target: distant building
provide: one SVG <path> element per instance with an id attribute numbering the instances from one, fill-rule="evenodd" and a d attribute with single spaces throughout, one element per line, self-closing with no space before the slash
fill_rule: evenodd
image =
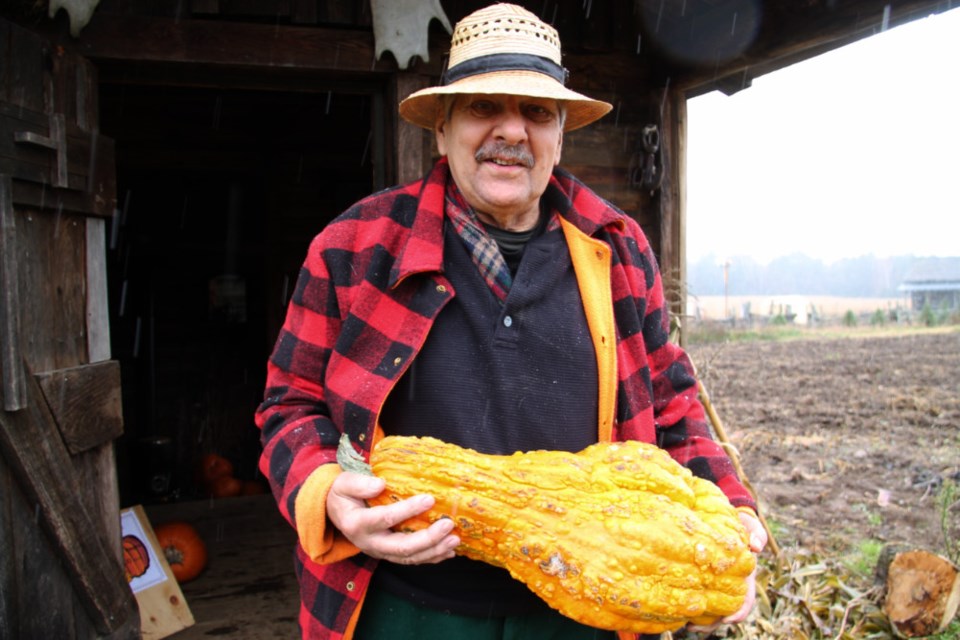
<path id="1" fill-rule="evenodd" d="M 788 323 L 806 325 L 811 321 L 812 317 L 811 311 L 812 306 L 806 297 L 795 295 L 785 295 L 769 298 L 764 306 L 770 319 L 781 317 Z"/>
<path id="2" fill-rule="evenodd" d="M 934 310 L 960 310 L 960 257 L 951 257 L 947 258 L 928 258 L 918 259 L 912 266 L 907 276 L 899 287 L 900 291 L 910 296 L 912 310 L 919 311 L 927 305 Z"/>

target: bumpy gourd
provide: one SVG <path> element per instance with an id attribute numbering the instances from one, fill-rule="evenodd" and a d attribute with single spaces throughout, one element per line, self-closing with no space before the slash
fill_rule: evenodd
<path id="1" fill-rule="evenodd" d="M 696 477 L 658 447 L 640 442 L 598 443 L 580 452 L 536 451 L 505 456 L 485 455 L 431 438 L 386 436 L 371 453 L 372 473 L 386 481 L 386 490 L 369 504 L 388 504 L 419 494 L 431 494 L 437 501 L 431 510 L 396 527 L 401 531 L 421 530 L 440 518 L 453 518 L 461 543 L 456 553 L 505 568 L 558 612 L 593 628 L 654 634 L 679 628 L 688 623 L 709 624 L 740 609 L 747 592 L 746 579 L 756 566 L 745 531 L 729 501 L 714 484 Z M 346 440 L 348 453 L 357 456 Z M 341 466 L 349 467 L 341 455 Z"/>

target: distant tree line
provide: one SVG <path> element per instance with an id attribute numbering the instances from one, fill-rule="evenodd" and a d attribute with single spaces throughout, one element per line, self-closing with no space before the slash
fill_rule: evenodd
<path id="1" fill-rule="evenodd" d="M 829 263 L 800 254 L 794 254 L 773 259 L 765 264 L 746 256 L 726 258 L 709 255 L 687 265 L 687 293 L 694 295 L 788 295 L 821 295 L 845 297 L 895 297 L 901 294 L 896 289 L 904 280 L 916 258 L 912 256 L 886 257 L 865 256 L 843 259 Z M 729 263 L 727 269 L 727 290 L 724 285 L 724 262 Z"/>

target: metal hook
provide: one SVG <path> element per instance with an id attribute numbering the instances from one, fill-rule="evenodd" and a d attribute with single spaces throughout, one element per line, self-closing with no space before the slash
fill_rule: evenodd
<path id="1" fill-rule="evenodd" d="M 660 187 L 663 177 L 662 163 L 658 157 L 660 150 L 660 137 L 658 125 L 648 124 L 643 127 L 641 135 L 642 161 L 634 173 L 632 180 L 633 184 L 644 190 L 652 193 Z M 636 178 L 639 172 L 639 179 Z"/>

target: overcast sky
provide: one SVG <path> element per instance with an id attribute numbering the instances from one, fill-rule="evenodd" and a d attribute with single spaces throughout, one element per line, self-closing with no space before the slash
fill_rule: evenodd
<path id="1" fill-rule="evenodd" d="M 867 255 L 960 255 L 960 7 L 897 27 L 835 51 L 753 80 L 753 86 L 730 97 L 716 92 L 689 100 L 687 247 L 690 262 L 711 253 L 721 258 L 747 254 L 762 260 L 798 252 L 826 260 Z"/>

